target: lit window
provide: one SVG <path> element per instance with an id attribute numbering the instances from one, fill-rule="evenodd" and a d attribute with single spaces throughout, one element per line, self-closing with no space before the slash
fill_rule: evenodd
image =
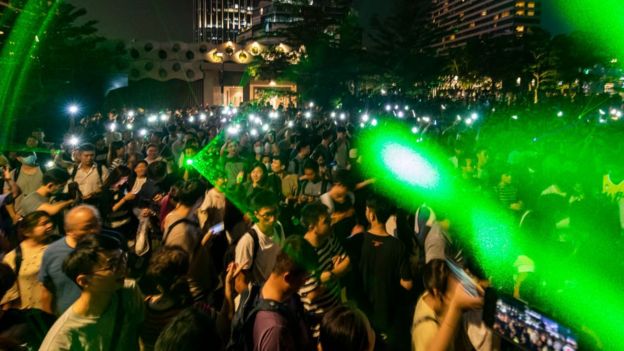
<path id="1" fill-rule="evenodd" d="M 485 10 L 481 12 L 481 16 L 486 16 L 487 14 L 487 10 Z"/>
<path id="2" fill-rule="evenodd" d="M 535 14 L 535 12 L 533 11 L 528 11 L 527 14 L 527 16 L 534 16 Z"/>
<path id="3" fill-rule="evenodd" d="M 449 38 L 449 40 L 455 40 L 456 37 L 454 33 L 453 36 L 452 34 Z"/>
<path id="4" fill-rule="evenodd" d="M 525 31 L 525 27 L 522 25 L 518 25 L 520 26 L 516 26 L 516 32 L 517 32 L 521 33 Z"/>
<path id="5" fill-rule="evenodd" d="M 473 28 L 477 25 L 475 24 L 477 23 L 473 22 L 471 23 L 470 24 L 470 28 Z"/>
<path id="6" fill-rule="evenodd" d="M 523 10 L 517 10 L 516 13 L 516 15 L 520 16 L 524 16 L 525 15 L 525 11 Z"/>
<path id="7" fill-rule="evenodd" d="M 535 8 L 535 3 L 533 2 L 529 2 L 527 6 L 529 7 L 527 8 Z"/>
<path id="8" fill-rule="evenodd" d="M 500 15 L 495 15 L 493 18 L 494 21 L 497 21 L 500 17 Z"/>
<path id="9" fill-rule="evenodd" d="M 516 7 L 525 7 L 525 2 L 523 1 L 518 1 L 520 2 L 516 2 Z"/>
<path id="10" fill-rule="evenodd" d="M 501 14 L 501 18 L 504 18 L 510 16 L 510 12 L 509 11 L 505 11 Z"/>

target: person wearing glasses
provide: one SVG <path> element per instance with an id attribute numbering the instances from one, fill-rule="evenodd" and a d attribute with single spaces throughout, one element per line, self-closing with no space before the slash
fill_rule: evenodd
<path id="1" fill-rule="evenodd" d="M 235 262 L 239 265 L 243 265 L 243 272 L 240 276 L 244 278 L 245 283 L 251 282 L 261 284 L 269 277 L 273 268 L 279 249 L 281 243 L 285 237 L 281 224 L 277 220 L 278 214 L 277 197 L 271 192 L 263 191 L 255 195 L 251 201 L 251 206 L 255 223 L 250 230 L 241 237 L 236 245 L 235 252 Z"/>
<path id="2" fill-rule="evenodd" d="M 113 237 L 105 235 L 89 235 L 77 244 L 76 249 L 63 261 L 63 272 L 80 287 L 80 296 L 59 318 L 48 332 L 40 348 L 41 351 L 55 350 L 139 350 L 138 330 L 144 316 L 144 306 L 142 294 L 134 281 L 125 279 L 127 260 L 127 253 L 122 250 L 121 242 Z"/>

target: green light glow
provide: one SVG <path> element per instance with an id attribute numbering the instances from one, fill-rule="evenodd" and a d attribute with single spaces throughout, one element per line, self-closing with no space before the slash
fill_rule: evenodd
<path id="1" fill-rule="evenodd" d="M 590 33 L 597 44 L 607 48 L 615 54 L 622 58 L 624 54 L 624 40 L 622 40 L 622 33 L 624 33 L 624 21 L 622 20 L 624 13 L 624 3 L 620 0 L 554 0 L 555 4 L 561 17 L 575 27 L 584 32 Z"/>
<path id="2" fill-rule="evenodd" d="M 39 42 L 38 38 L 45 38 L 45 32 L 54 17 L 58 7 L 63 2 L 58 0 L 52 2 L 50 6 L 43 11 L 42 2 L 37 0 L 29 0 L 20 12 L 0 55 L 0 99 L 0 117 L 3 126 L 0 130 L 0 146 L 5 147 L 10 141 L 13 135 L 13 126 L 17 107 L 22 103 L 21 98 L 24 85 L 27 81 L 33 63 L 36 59 Z"/>
<path id="3" fill-rule="evenodd" d="M 496 286 L 509 286 L 513 273 L 513 264 L 519 254 L 527 255 L 534 260 L 536 268 L 535 276 L 543 282 L 537 303 L 566 324 L 585 334 L 594 334 L 605 349 L 624 349 L 624 337 L 621 332 L 621 325 L 624 317 L 624 304 L 621 300 L 624 288 L 621 265 L 616 247 L 608 244 L 613 238 L 606 237 L 598 229 L 591 234 L 594 240 L 582 243 L 592 247 L 583 247 L 584 255 L 573 255 L 567 250 L 556 247 L 539 240 L 541 233 L 520 233 L 517 219 L 497 203 L 478 193 L 467 192 L 468 186 L 446 167 L 449 161 L 433 148 L 418 143 L 407 127 L 391 123 L 365 131 L 358 141 L 358 148 L 364 160 L 366 177 L 376 177 L 379 188 L 407 209 L 415 209 L 424 199 L 435 208 L 441 209 L 451 217 L 455 227 L 462 228 L 456 233 L 462 237 L 455 238 L 473 251 Z"/>

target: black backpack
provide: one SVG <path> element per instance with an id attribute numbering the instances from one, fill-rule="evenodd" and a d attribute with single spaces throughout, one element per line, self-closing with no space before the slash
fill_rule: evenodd
<path id="1" fill-rule="evenodd" d="M 253 330 L 257 313 L 261 311 L 269 311 L 276 312 L 283 316 L 287 320 L 290 325 L 297 326 L 298 320 L 286 306 L 285 304 L 270 300 L 261 299 L 260 294 L 261 286 L 253 283 L 250 288 L 241 294 L 239 309 L 236 311 L 232 320 L 230 339 L 226 347 L 226 351 L 250 351 L 254 349 L 253 334 Z M 293 330 L 300 330 L 296 326 Z M 294 340 L 299 340 L 295 336 Z"/>

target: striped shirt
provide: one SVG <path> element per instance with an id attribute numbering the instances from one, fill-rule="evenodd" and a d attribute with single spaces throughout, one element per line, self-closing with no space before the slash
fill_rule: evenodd
<path id="1" fill-rule="evenodd" d="M 340 303 L 340 286 L 337 280 L 332 279 L 325 284 L 324 288 L 318 296 L 312 301 L 306 296 L 311 292 L 318 288 L 321 284 L 320 279 L 320 273 L 333 270 L 334 266 L 333 257 L 346 255 L 344 248 L 339 243 L 333 235 L 321 245 L 315 248 L 318 258 L 318 269 L 317 273 L 310 276 L 298 292 L 301 298 L 306 313 L 315 317 L 314 319 L 320 322 L 324 314 L 332 308 Z M 315 323 L 316 325 L 312 326 L 314 337 L 318 337 L 319 324 Z"/>

